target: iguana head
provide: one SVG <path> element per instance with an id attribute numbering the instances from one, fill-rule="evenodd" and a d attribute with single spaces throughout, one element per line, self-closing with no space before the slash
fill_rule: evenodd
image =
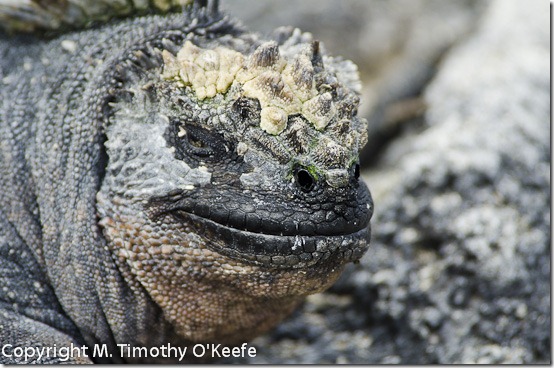
<path id="1" fill-rule="evenodd" d="M 180 334 L 193 341 L 237 342 L 263 332 L 284 316 L 306 295 L 323 290 L 332 284 L 346 263 L 360 259 L 367 249 L 370 235 L 369 222 L 373 209 L 370 193 L 359 177 L 358 153 L 366 141 L 366 121 L 357 116 L 359 85 L 356 68 L 351 62 L 326 56 L 319 43 L 299 31 L 280 29 L 274 41 L 262 42 L 251 36 L 211 38 L 192 36 L 178 44 L 165 39 L 147 58 L 142 51 L 133 51 L 135 61 L 124 64 L 119 91 L 112 101 L 113 112 L 106 127 L 106 150 L 109 161 L 98 200 L 101 225 L 122 272 L 132 285 L 145 288 L 159 305 Z"/>

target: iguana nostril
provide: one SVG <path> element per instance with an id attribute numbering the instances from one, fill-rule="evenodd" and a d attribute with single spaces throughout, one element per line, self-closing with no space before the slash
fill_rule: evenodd
<path id="1" fill-rule="evenodd" d="M 300 168 L 295 172 L 295 176 L 296 182 L 302 191 L 307 192 L 311 191 L 314 188 L 315 184 L 315 179 L 307 170 Z"/>

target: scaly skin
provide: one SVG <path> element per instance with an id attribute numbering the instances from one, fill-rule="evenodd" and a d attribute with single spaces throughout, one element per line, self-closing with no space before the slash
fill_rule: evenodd
<path id="1" fill-rule="evenodd" d="M 356 116 L 359 84 L 353 63 L 326 56 L 310 35 L 287 29 L 276 30 L 273 43 L 258 39 L 218 13 L 197 8 L 180 15 L 150 16 L 116 22 L 86 31 L 65 34 L 48 41 L 32 36 L 17 36 L 0 41 L 1 110 L 0 117 L 0 227 L 0 342 L 17 346 L 90 346 L 105 343 L 114 356 L 96 362 L 143 362 L 119 356 L 118 343 L 149 347 L 170 343 L 187 347 L 196 342 L 241 343 L 269 330 L 293 310 L 306 295 L 322 291 L 333 283 L 346 263 L 359 259 L 367 249 L 372 203 L 368 189 L 359 180 L 358 153 L 365 142 L 366 122 Z M 240 64 L 232 73 L 223 55 L 233 55 Z M 37 362 L 59 362 L 61 357 L 51 357 Z M 0 356 L 1 363 L 12 363 L 16 360 Z"/>

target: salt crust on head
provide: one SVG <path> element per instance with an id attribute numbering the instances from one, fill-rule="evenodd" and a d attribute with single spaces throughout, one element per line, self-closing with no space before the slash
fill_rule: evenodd
<path id="1" fill-rule="evenodd" d="M 261 45 L 248 57 L 234 50 L 219 46 L 213 49 L 201 49 L 187 40 L 176 56 L 164 49 L 163 53 L 164 67 L 162 77 L 167 80 L 172 80 L 184 86 L 190 86 L 200 101 L 228 92 L 233 84 L 238 84 L 241 97 L 258 98 L 261 108 L 260 127 L 269 134 L 278 135 L 285 129 L 290 115 L 301 114 L 318 130 L 323 130 L 337 113 L 331 93 L 327 92 L 320 93 L 316 88 L 315 78 L 317 73 L 313 64 L 314 44 L 306 44 L 300 53 L 292 57 L 282 57 L 276 42 L 270 41 Z"/>

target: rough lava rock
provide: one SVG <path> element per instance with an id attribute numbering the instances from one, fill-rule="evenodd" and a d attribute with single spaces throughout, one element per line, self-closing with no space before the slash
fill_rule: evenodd
<path id="1" fill-rule="evenodd" d="M 549 39 L 547 6 L 538 1 L 497 0 L 486 7 L 476 30 L 449 50 L 423 94 L 427 110 L 388 145 L 377 162 L 365 172 L 365 178 L 374 194 L 376 206 L 372 247 L 360 264 L 352 267 L 331 290 L 323 294 L 311 296 L 302 308 L 270 335 L 254 340 L 259 354 L 250 363 L 547 363 L 551 362 L 550 309 L 550 230 Z"/>

